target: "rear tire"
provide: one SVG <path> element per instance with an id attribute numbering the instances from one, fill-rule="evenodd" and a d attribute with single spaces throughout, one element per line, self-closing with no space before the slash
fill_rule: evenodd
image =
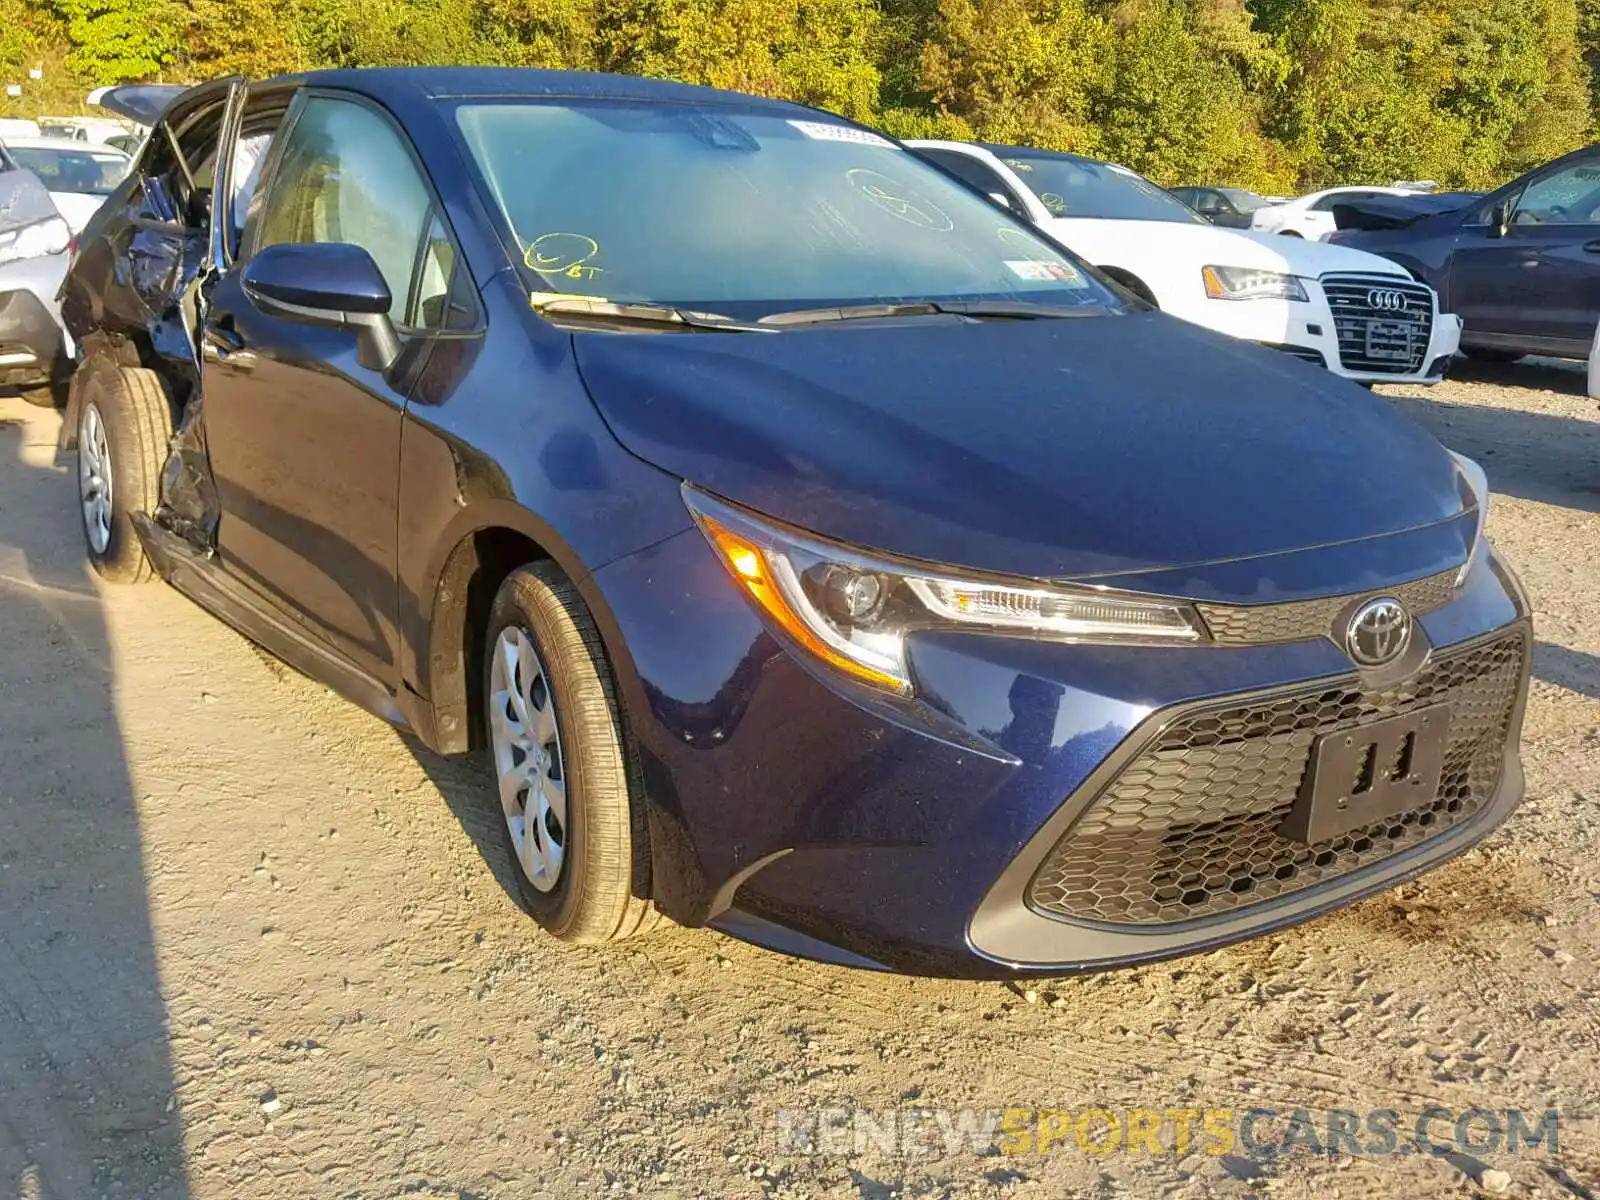
<path id="1" fill-rule="evenodd" d="M 607 943 L 650 930 L 660 922 L 648 895 L 648 854 L 637 765 L 626 733 L 612 672 L 593 618 L 572 584 L 553 563 L 541 562 L 513 570 L 498 590 L 486 632 L 483 675 L 485 732 L 502 812 L 501 831 L 515 870 L 518 897 L 525 909 L 554 937 L 577 944 Z"/>
<path id="2" fill-rule="evenodd" d="M 1303 235 L 1298 231 L 1291 229 L 1279 230 L 1279 235 L 1303 240 Z"/>
<path id="3" fill-rule="evenodd" d="M 148 370 L 116 367 L 96 369 L 83 384 L 79 406 L 76 484 L 88 558 L 98 574 L 111 583 L 139 583 L 155 576 L 131 521 L 133 513 L 153 513 L 158 502 L 160 473 L 173 432 L 171 405 L 160 377 Z"/>

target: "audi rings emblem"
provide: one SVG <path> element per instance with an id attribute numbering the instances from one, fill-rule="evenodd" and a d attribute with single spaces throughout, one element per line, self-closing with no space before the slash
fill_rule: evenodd
<path id="1" fill-rule="evenodd" d="M 1407 297 L 1404 292 L 1393 289 L 1382 289 L 1376 288 L 1369 291 L 1367 295 L 1367 302 L 1370 307 L 1376 310 L 1388 312 L 1400 312 L 1405 310 L 1407 306 Z"/>

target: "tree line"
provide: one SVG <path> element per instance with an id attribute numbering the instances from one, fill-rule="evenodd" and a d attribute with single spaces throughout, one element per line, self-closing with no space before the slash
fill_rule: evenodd
<path id="1" fill-rule="evenodd" d="M 319 67 L 463 63 L 586 69 L 663 76 L 803 101 L 906 135 L 974 138 L 1080 151 L 1125 163 L 1163 183 L 1228 183 L 1279 193 L 1335 184 L 1428 178 L 1450 187 L 1484 188 L 1586 141 L 1597 108 L 1595 65 L 1600 65 L 1600 0 L 0 0 L 0 72 L 24 93 L 3 103 L 12 115 L 76 111 L 90 86 L 136 80 L 194 81 L 235 72 L 259 76 Z"/>

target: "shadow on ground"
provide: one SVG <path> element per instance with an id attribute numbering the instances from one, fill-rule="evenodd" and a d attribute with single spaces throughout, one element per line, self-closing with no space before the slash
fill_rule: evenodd
<path id="1" fill-rule="evenodd" d="M 85 574 L 70 481 L 52 467 L 56 420 L 13 399 L 0 399 L 0 1197 L 57 1200 L 112 1194 L 162 1200 L 188 1195 L 181 1121 L 177 1110 L 134 795 L 113 700 L 112 657 L 100 600 Z"/>
<path id="2" fill-rule="evenodd" d="M 1390 402 L 1433 433 L 1443 444 L 1482 463 L 1495 492 L 1586 512 L 1600 512 L 1600 402 L 1596 402 L 1594 421 L 1530 409 L 1517 409 L 1458 403 L 1429 396 L 1388 396 Z M 1514 366 L 1494 368 L 1505 372 L 1520 369 Z M 1537 395 L 1530 393 L 1530 402 L 1537 405 Z"/>

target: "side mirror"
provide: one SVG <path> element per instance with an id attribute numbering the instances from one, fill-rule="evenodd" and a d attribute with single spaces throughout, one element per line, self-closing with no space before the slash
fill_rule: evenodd
<path id="1" fill-rule="evenodd" d="M 1010 197 L 1002 192 L 995 191 L 987 193 L 988 198 L 995 204 L 1009 211 L 1015 211 L 1015 207 Z"/>
<path id="2" fill-rule="evenodd" d="M 1490 236 L 1494 238 L 1503 238 L 1510 232 L 1512 217 L 1510 204 L 1503 202 L 1494 206 L 1489 215 L 1489 224 Z"/>
<path id="3" fill-rule="evenodd" d="M 389 315 L 393 297 L 375 262 L 365 249 L 345 242 L 271 245 L 257 253 L 246 266 L 242 276 L 243 289 L 257 308 L 272 316 L 325 327 L 356 330 L 358 337 L 358 359 L 365 368 L 381 372 L 390 369 L 401 353 L 400 341 Z"/>

